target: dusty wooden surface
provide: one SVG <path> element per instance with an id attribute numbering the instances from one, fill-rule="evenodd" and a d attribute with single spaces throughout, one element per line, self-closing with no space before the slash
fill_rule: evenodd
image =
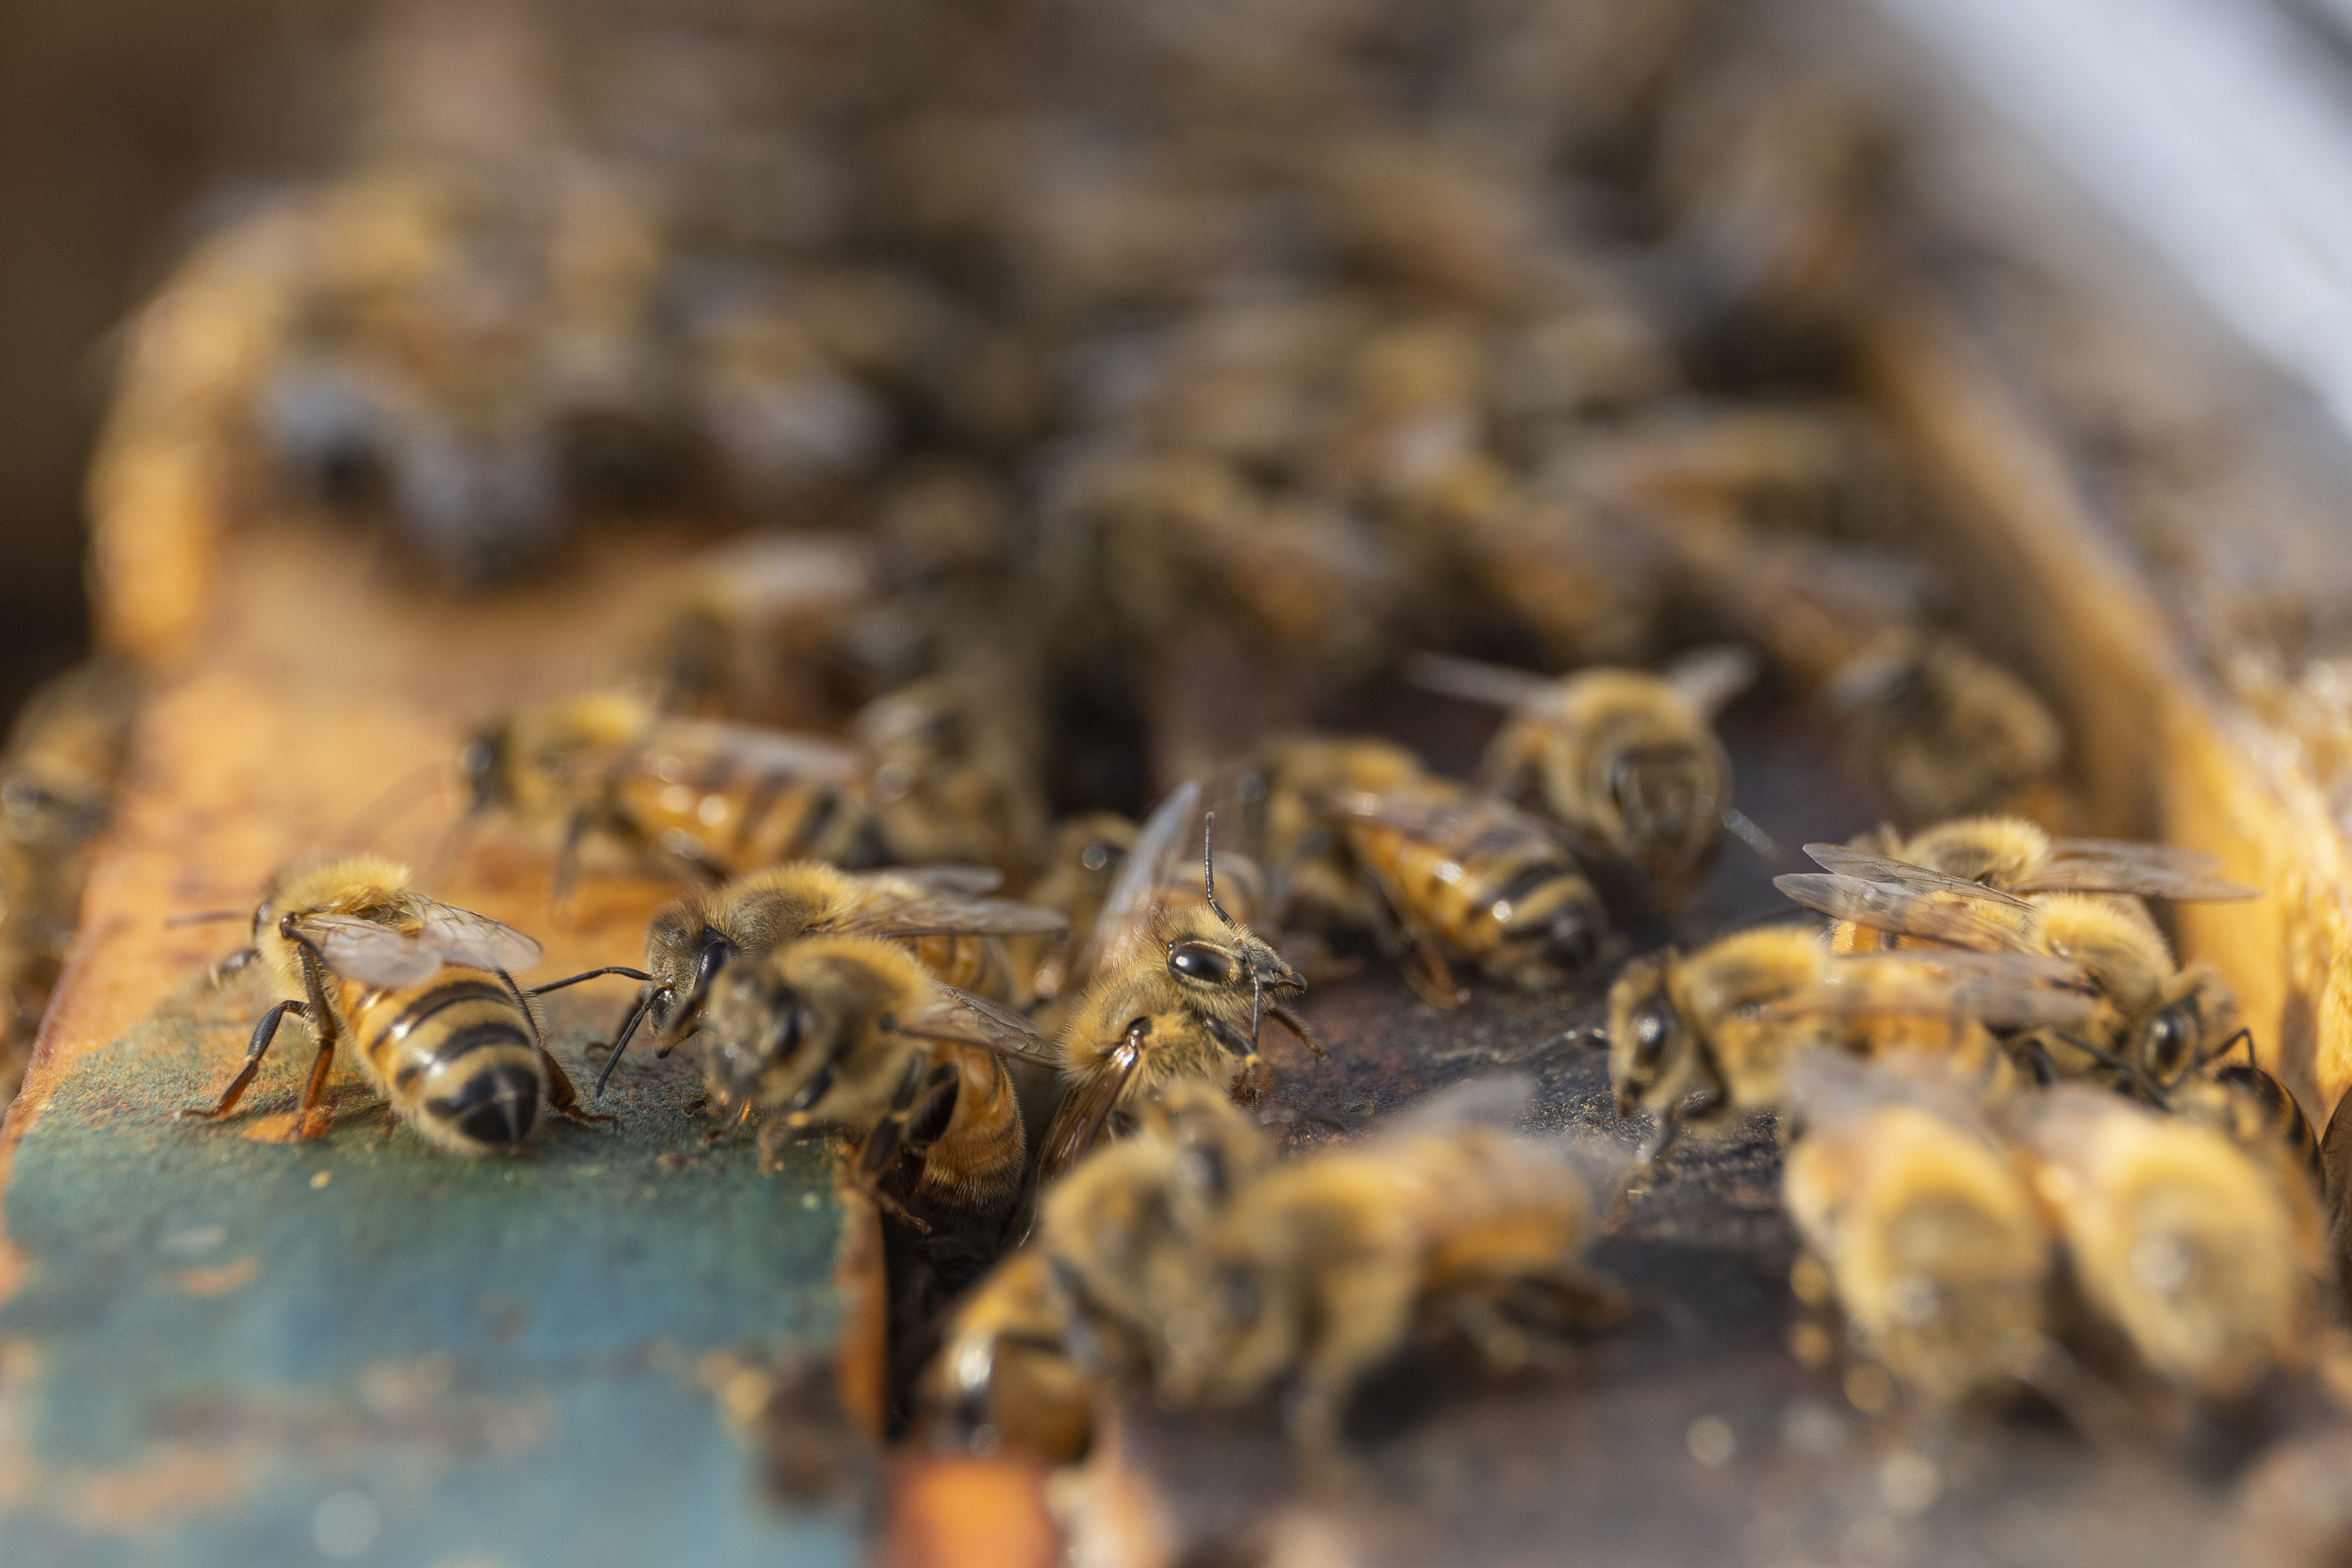
<path id="1" fill-rule="evenodd" d="M 878 1360 L 864 1254 L 819 1148 L 763 1179 L 748 1147 L 706 1148 L 683 1063 L 630 1062 L 614 1080 L 618 1131 L 551 1124 L 517 1159 L 463 1160 L 393 1126 L 354 1068 L 338 1071 L 330 1134 L 310 1143 L 277 1142 L 310 1054 L 289 1030 L 236 1120 L 206 1127 L 172 1124 L 169 1111 L 218 1093 L 266 997 L 252 980 L 212 989 L 204 968 L 242 941 L 237 923 L 166 927 L 170 915 L 248 903 L 261 877 L 292 854 L 372 841 L 425 868 L 456 806 L 446 792 L 415 789 L 419 764 L 446 763 L 465 725 L 512 700 L 568 689 L 611 669 L 611 605 L 658 561 L 654 539 L 606 541 L 541 593 L 457 605 L 425 598 L 349 536 L 263 530 L 232 545 L 202 638 L 142 713 L 118 817 L 89 888 L 83 930 L 5 1137 L 5 1426 L 0 1436 L 0 1560 L 250 1563 L 362 1552 L 371 1563 L 853 1561 L 870 1531 L 867 1498 L 770 1505 L 707 1385 L 714 1352 L 841 1359 L 844 1398 L 871 1420 Z M 645 917 L 674 887 L 618 875 L 591 877 L 572 919 L 549 919 L 545 857 L 521 836 L 494 829 L 420 879 L 432 893 L 534 931 L 550 952 L 526 983 L 639 955 Z M 609 1033 L 627 987 L 606 981 L 551 998 L 552 1049 L 583 1085 L 593 1076 L 583 1046 Z"/>

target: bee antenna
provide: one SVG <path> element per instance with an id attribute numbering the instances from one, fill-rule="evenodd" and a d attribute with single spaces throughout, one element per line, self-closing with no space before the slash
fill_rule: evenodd
<path id="1" fill-rule="evenodd" d="M 1213 880 L 1213 832 L 1214 812 L 1205 814 L 1203 827 L 1204 847 L 1204 888 L 1207 903 L 1212 910 L 1229 929 L 1239 930 L 1239 924 L 1217 903 Z"/>
<path id="2" fill-rule="evenodd" d="M 250 910 L 226 909 L 184 913 L 168 918 L 162 923 L 167 928 L 173 928 L 238 919 L 250 919 Z"/>

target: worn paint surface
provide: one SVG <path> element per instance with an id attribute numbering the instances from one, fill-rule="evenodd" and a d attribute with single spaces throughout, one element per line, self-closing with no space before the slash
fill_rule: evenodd
<path id="1" fill-rule="evenodd" d="M 833 1281 L 840 1215 L 824 1150 L 805 1148 L 764 1179 L 748 1144 L 705 1149 L 689 1080 L 676 1071 L 637 1073 L 620 1131 L 554 1124 L 520 1159 L 463 1159 L 391 1124 L 356 1077 L 339 1080 L 333 1132 L 307 1145 L 249 1137 L 296 1093 L 308 1050 L 287 1051 L 255 1088 L 255 1118 L 212 1126 L 170 1123 L 169 1109 L 207 1097 L 220 1060 L 201 1021 L 164 1016 L 81 1064 L 16 1149 L 6 1195 L 7 1229 L 30 1268 L 0 1318 L 10 1348 L 11 1501 L 0 1523 L 0 1562 L 227 1563 L 348 1560 L 393 1565 L 850 1561 L 859 1531 L 855 1512 L 782 1514 L 761 1503 L 748 1458 L 725 1433 L 696 1363 L 717 1349 L 825 1354 L 842 1315 Z"/>

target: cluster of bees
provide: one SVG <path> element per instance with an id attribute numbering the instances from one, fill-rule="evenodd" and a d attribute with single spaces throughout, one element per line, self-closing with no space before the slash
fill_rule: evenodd
<path id="1" fill-rule="evenodd" d="M 1839 331 L 1867 297 L 1886 158 L 1874 123 L 1827 95 L 1666 94 L 1697 5 L 1530 0 L 1439 24 L 1384 0 L 1269 5 L 1189 32 L 1148 8 L 894 3 L 812 14 L 770 143 L 775 223 L 713 226 L 714 167 L 680 172 L 625 138 L 605 164 L 409 156 L 299 194 L 212 244 L 180 289 L 240 287 L 252 352 L 205 391 L 209 439 L 287 486 L 370 518 L 456 583 L 563 571 L 560 543 L 601 517 L 696 508 L 758 524 L 644 585 L 625 651 L 574 695 L 488 718 L 454 751 L 469 813 L 539 836 L 557 904 L 602 868 L 660 866 L 698 885 L 653 915 L 641 959 L 524 988 L 532 938 L 426 896 L 376 856 L 297 862 L 263 890 L 242 954 L 273 990 L 239 1073 L 195 1118 L 232 1115 L 290 1014 L 318 1043 L 296 1124 L 305 1137 L 340 1047 L 418 1133 L 467 1155 L 513 1151 L 551 1114 L 591 1125 L 627 1049 L 688 1054 L 720 1128 L 840 1140 L 845 1175 L 902 1239 L 957 1237 L 971 1261 L 922 1300 L 903 1417 L 938 1442 L 1074 1457 L 1112 1396 L 1223 1413 L 1275 1407 L 1302 1444 L 1330 1447 L 1365 1376 L 1402 1352 L 1456 1355 L 1488 1374 L 1555 1367 L 1633 1309 L 1584 1255 L 1676 1138 L 1780 1111 L 1801 1297 L 1918 1400 L 1953 1405 L 2028 1388 L 2073 1413 L 2126 1384 L 2227 1399 L 2299 1353 L 2328 1271 L 2308 1123 L 2246 1047 L 2218 976 L 2176 961 L 2141 900 L 2248 897 L 2184 853 L 2062 836 L 2061 729 L 2032 689 L 1947 623 L 1897 449 L 1840 380 Z M 1297 994 L 1369 963 L 1391 965 L 1435 1009 L 1496 986 L 1564 1007 L 1609 981 L 1605 1036 L 1616 1108 L 1660 1130 L 1630 1173 L 1582 1143 L 1512 1135 L 1510 1097 L 1486 1091 L 1294 1160 L 1256 1123 L 1270 1027 L 1325 1056 Z M 1899 822 L 1780 885 L 1834 925 L 1772 924 L 1627 959 L 1698 894 L 1729 831 L 1778 853 L 1738 806 L 1718 719 L 1749 687 L 1837 742 Z M 1339 719 L 1424 700 L 1408 688 L 1503 713 L 1469 781 Z M 548 1048 L 534 997 L 603 977 L 637 984 L 586 1093 Z"/>

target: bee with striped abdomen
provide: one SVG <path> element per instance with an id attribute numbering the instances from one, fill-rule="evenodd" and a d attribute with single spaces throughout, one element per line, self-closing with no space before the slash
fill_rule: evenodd
<path id="1" fill-rule="evenodd" d="M 252 945 L 223 966 L 226 971 L 257 962 L 278 986 L 301 994 L 272 1005 L 257 1026 L 241 1069 L 214 1106 L 184 1110 L 181 1116 L 216 1120 L 233 1111 L 253 1080 L 285 1015 L 304 1018 L 318 1042 L 318 1054 L 296 1110 L 295 1139 L 319 1136 L 312 1115 L 327 1083 L 338 1045 L 348 1037 L 365 1073 L 397 1114 L 433 1142 L 461 1152 L 482 1153 L 518 1146 L 539 1123 L 542 1103 L 575 1122 L 611 1121 L 583 1111 L 569 1077 L 548 1051 L 511 971 L 538 963 L 541 949 L 531 938 L 488 918 L 432 900 L 409 889 L 405 868 L 374 856 L 299 862 L 271 879 L 252 917 Z"/>
<path id="2" fill-rule="evenodd" d="M 916 1198 L 962 1213 L 988 1215 L 1009 1205 L 1023 1180 L 1026 1142 L 1006 1058 L 1051 1064 L 1055 1058 L 1020 1016 L 936 981 L 904 948 L 870 936 L 809 937 L 721 967 L 710 985 L 695 1043 L 711 1100 L 721 1110 L 777 1112 L 760 1132 L 763 1157 L 782 1140 L 832 1129 L 857 1139 L 851 1182 L 898 1213 Z"/>
<path id="3" fill-rule="evenodd" d="M 739 724 L 658 716 L 648 702 L 622 692 L 592 692 L 518 711 L 476 733 L 460 757 L 477 815 L 501 807 L 561 836 L 554 896 L 567 897 L 583 842 L 594 834 L 643 855 L 667 855 L 713 879 L 808 857 L 852 868 L 877 865 L 884 852 L 857 752 L 835 741 Z"/>
<path id="4" fill-rule="evenodd" d="M 674 900 L 656 912 L 646 929 L 645 990 L 620 1030 L 597 1086 L 599 1091 L 641 1023 L 653 1028 L 664 1055 L 698 1025 L 716 977 L 729 963 L 763 958 L 793 942 L 820 935 L 865 935 L 899 942 L 943 983 L 998 1001 L 1011 1001 L 1018 984 L 996 939 L 1010 934 L 1059 931 L 1067 922 L 1055 912 L 984 895 L 1002 879 L 993 871 L 973 867 L 930 867 L 855 873 L 811 860 L 740 876 L 719 889 Z"/>

